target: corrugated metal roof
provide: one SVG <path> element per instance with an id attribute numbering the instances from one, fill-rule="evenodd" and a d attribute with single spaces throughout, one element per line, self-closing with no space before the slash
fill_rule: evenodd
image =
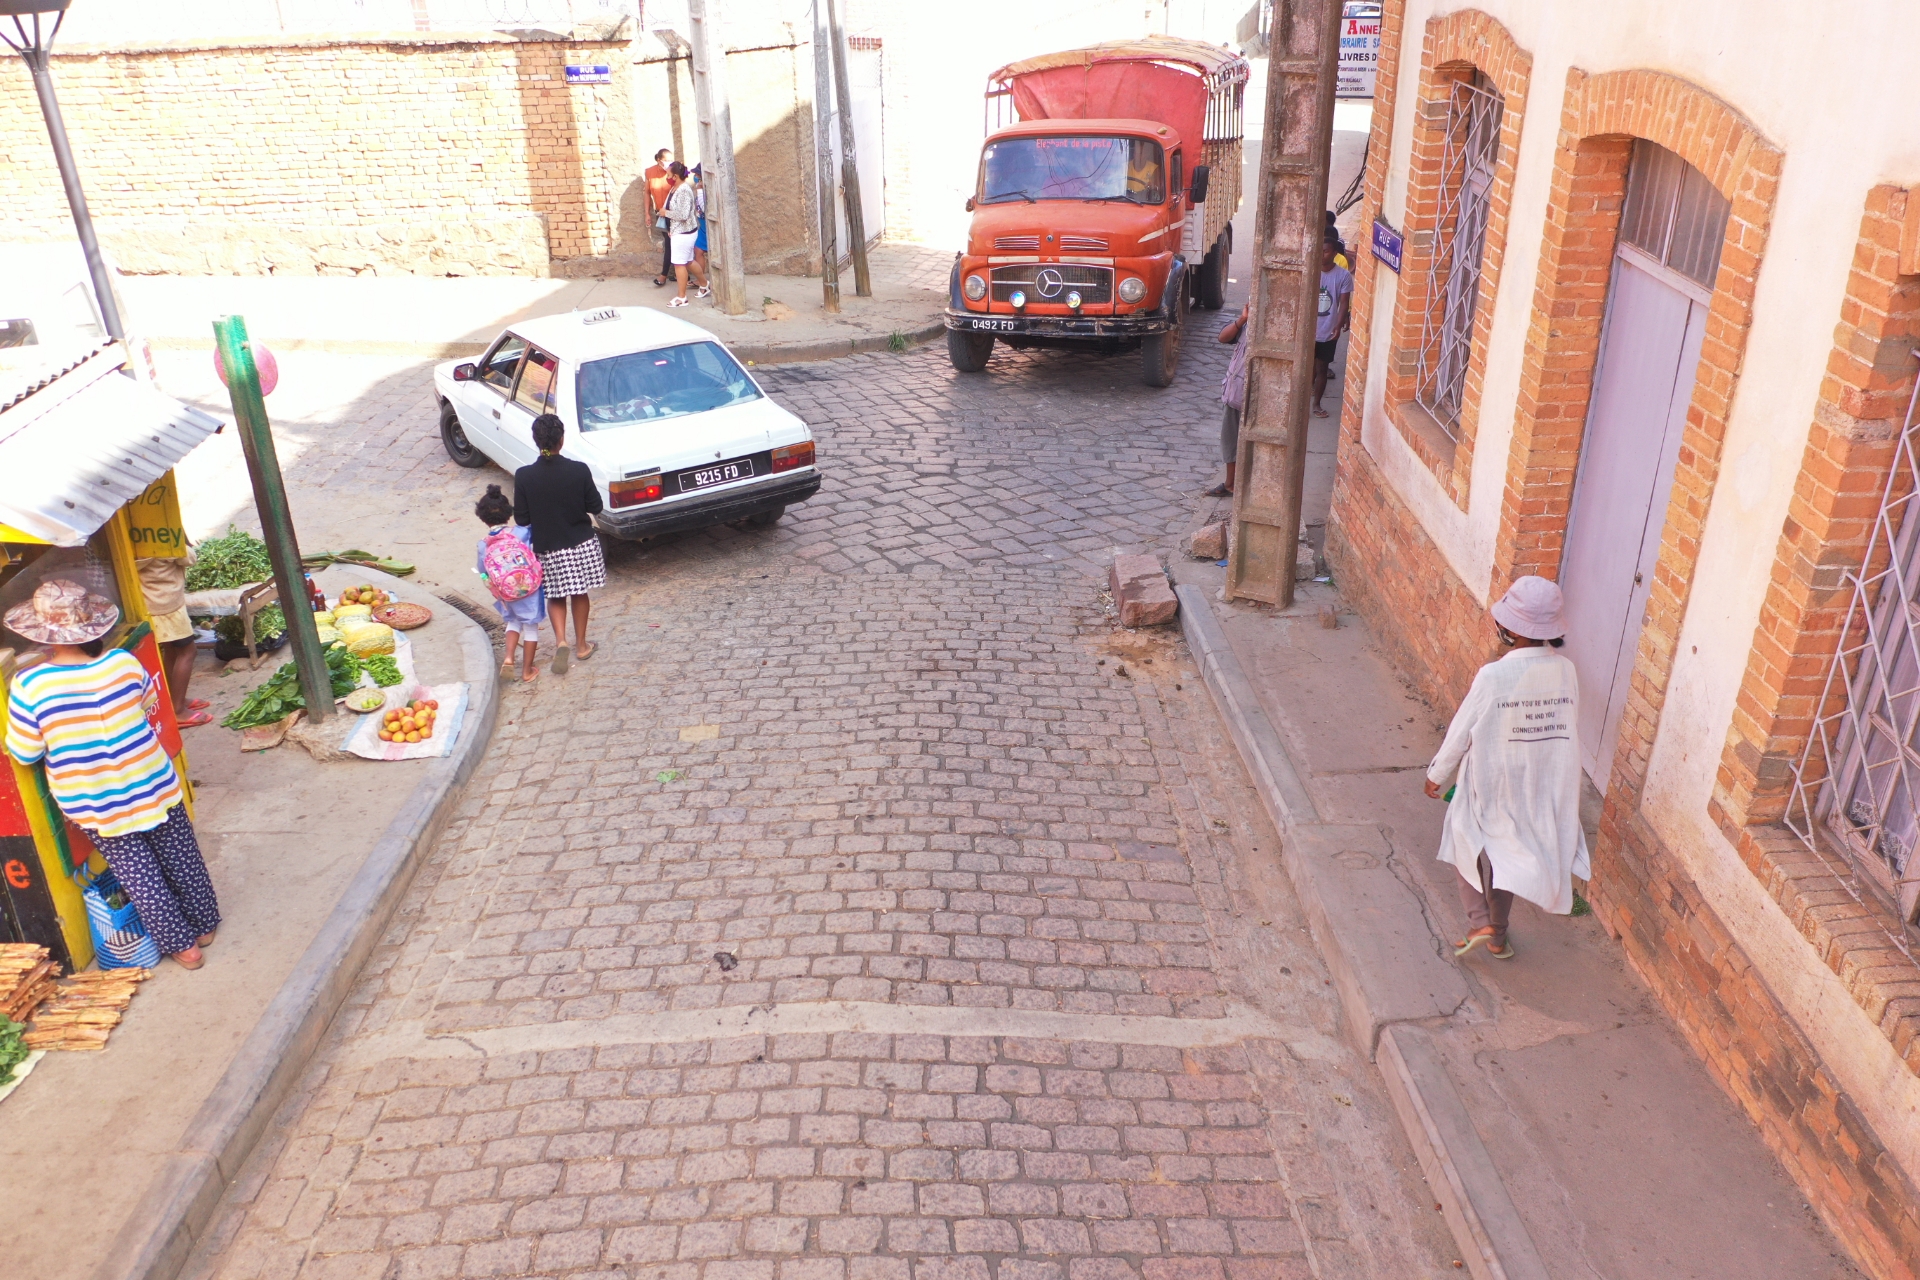
<path id="1" fill-rule="evenodd" d="M 0 522 L 60 546 L 79 546 L 125 505 L 221 427 L 220 419 L 178 402 L 122 372 L 127 354 L 119 344 L 111 344 L 79 364 L 0 408 Z"/>
<path id="2" fill-rule="evenodd" d="M 1089 66 L 1099 62 L 1141 59 L 1188 64 L 1210 77 L 1237 62 L 1244 64 L 1241 55 L 1232 49 L 1197 41 L 1157 34 L 1149 34 L 1139 39 L 1108 42 L 1034 57 L 1003 66 L 990 77 L 990 81 L 1000 81 L 1037 71 L 1069 66 Z"/>

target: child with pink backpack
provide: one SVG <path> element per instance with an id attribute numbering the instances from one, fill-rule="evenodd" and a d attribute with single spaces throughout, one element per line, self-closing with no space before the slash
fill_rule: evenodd
<path id="1" fill-rule="evenodd" d="M 525 683 L 536 680 L 537 633 L 546 611 L 540 562 L 532 548 L 531 529 L 513 523 L 513 504 L 498 485 L 490 485 L 475 506 L 475 515 L 488 526 L 488 533 L 478 543 L 477 568 L 489 588 L 506 631 L 502 681 L 514 680 L 517 658 L 524 654 L 520 677 Z"/>

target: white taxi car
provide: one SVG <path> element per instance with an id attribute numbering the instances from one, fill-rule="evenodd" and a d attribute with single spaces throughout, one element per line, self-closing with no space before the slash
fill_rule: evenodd
<path id="1" fill-rule="evenodd" d="M 589 464 L 606 508 L 594 522 L 613 537 L 632 538 L 742 521 L 755 528 L 771 527 L 789 506 L 812 497 L 821 484 L 811 432 L 802 420 L 774 403 L 741 364 L 707 330 L 652 309 L 635 307 L 573 312 L 513 324 L 477 362 L 444 362 L 434 372 L 444 446 L 456 464 L 480 468 L 490 460 L 510 472 L 536 459 L 530 426 L 539 413 L 556 413 L 567 426 L 564 454 Z"/>

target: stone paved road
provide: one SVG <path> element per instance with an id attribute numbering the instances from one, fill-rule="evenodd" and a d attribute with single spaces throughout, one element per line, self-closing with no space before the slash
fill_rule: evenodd
<path id="1" fill-rule="evenodd" d="M 1117 630 L 1100 591 L 1115 548 L 1172 549 L 1213 475 L 1221 347 L 1190 345 L 1175 389 L 1143 388 L 1134 359 L 1000 353 L 985 376 L 959 379 L 937 349 L 762 371 L 770 392 L 816 425 L 828 485 L 766 534 L 722 530 L 612 551 L 594 661 L 508 694 L 495 744 L 321 1054 L 235 1186 L 188 1273 L 196 1277 L 621 1277 L 643 1280 L 1220 1280 L 1453 1274 L 1453 1250 L 1370 1070 L 1338 1037 L 1334 997 L 1274 858 L 1275 845 L 1178 636 Z M 376 544 L 419 560 L 424 576 L 473 595 L 471 499 L 495 473 L 460 472 L 439 452 L 425 367 L 294 354 L 276 402 L 305 545 Z M 215 442 L 189 523 L 210 525 L 233 465 Z M 179 394 L 206 396 L 204 357 L 168 357 L 162 375 Z"/>

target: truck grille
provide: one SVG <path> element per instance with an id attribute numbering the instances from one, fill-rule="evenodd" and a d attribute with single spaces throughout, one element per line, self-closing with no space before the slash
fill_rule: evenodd
<path id="1" fill-rule="evenodd" d="M 1026 235 L 1024 236 L 1007 236 L 997 237 L 994 242 L 995 250 L 1020 251 L 1037 251 L 1039 247 L 1039 235 Z"/>
<path id="2" fill-rule="evenodd" d="M 1108 239 L 1072 234 L 1061 234 L 1060 239 L 1061 251 L 1106 251 L 1110 247 Z"/>
<path id="3" fill-rule="evenodd" d="M 1084 305 L 1109 303 L 1112 299 L 1113 267 L 1070 264 L 1027 263 L 993 268 L 990 276 L 992 301 L 1007 302 L 1011 293 L 1017 289 L 1026 291 L 1029 302 L 1063 303 L 1065 295 L 1070 290 L 1079 291 Z"/>

